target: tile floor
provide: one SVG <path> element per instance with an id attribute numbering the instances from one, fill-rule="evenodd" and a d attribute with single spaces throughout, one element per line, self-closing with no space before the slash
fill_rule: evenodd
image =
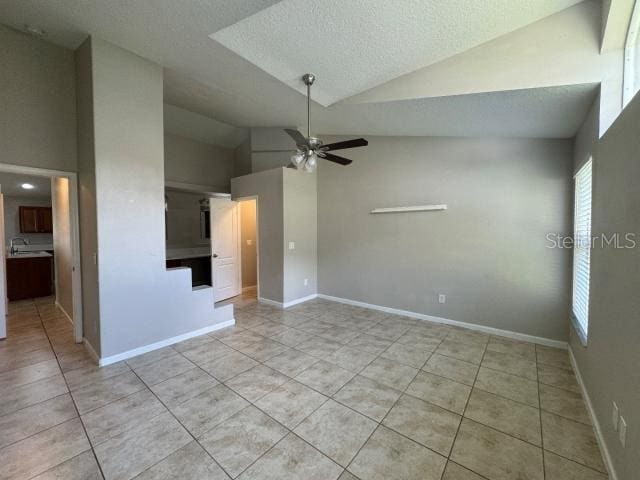
<path id="1" fill-rule="evenodd" d="M 0 479 L 259 479 L 291 479 L 596 480 L 606 479 L 605 470 L 566 352 L 317 299 L 282 311 L 244 297 L 237 299 L 237 325 L 100 369 L 95 367 L 81 345 L 73 344 L 70 325 L 48 298 L 10 304 L 9 338 L 0 343 Z"/>

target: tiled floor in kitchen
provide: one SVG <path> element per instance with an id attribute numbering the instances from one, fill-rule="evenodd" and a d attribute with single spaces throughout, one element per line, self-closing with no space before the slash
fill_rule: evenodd
<path id="1" fill-rule="evenodd" d="M 605 470 L 566 352 L 317 299 L 283 311 L 248 300 L 236 310 L 237 326 L 100 369 L 94 366 L 82 347 L 73 343 L 70 325 L 49 299 L 10 304 L 9 339 L 0 343 L 0 479 L 132 479 L 313 479 L 578 480 L 606 479 Z"/>

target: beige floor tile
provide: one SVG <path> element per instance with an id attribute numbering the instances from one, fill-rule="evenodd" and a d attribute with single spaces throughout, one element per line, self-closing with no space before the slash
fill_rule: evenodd
<path id="1" fill-rule="evenodd" d="M 192 437 L 188 433 L 172 415 L 167 412 L 152 419 L 141 428 L 129 429 L 101 444 L 95 448 L 95 452 L 105 476 L 106 480 L 125 480 L 133 478 L 169 455 L 192 441 Z"/>
<path id="2" fill-rule="evenodd" d="M 352 474 L 346 470 L 339 476 L 338 480 L 360 480 Z"/>
<path id="3" fill-rule="evenodd" d="M 204 371 L 198 368 L 194 368 L 150 387 L 153 392 L 160 400 L 165 405 L 170 408 L 174 407 L 217 385 L 219 382 Z"/>
<path id="4" fill-rule="evenodd" d="M 408 395 L 403 395 L 383 420 L 384 425 L 445 456 L 449 455 L 456 434 L 461 420 L 460 416 L 437 406 Z"/>
<path id="5" fill-rule="evenodd" d="M 473 345 L 485 345 L 488 343 L 490 336 L 487 334 L 481 332 L 459 327 L 450 327 L 450 329 L 446 339 L 451 340 L 456 342 L 465 343 Z"/>
<path id="6" fill-rule="evenodd" d="M 295 328 L 314 335 L 318 335 L 326 331 L 334 326 L 334 325 L 328 322 L 321 321 L 315 318 L 314 319 L 310 319 L 306 322 L 299 325 Z"/>
<path id="7" fill-rule="evenodd" d="M 190 349 L 183 351 L 182 355 L 194 363 L 200 365 L 214 361 L 232 352 L 232 348 L 217 340 L 207 337 L 212 341 Z"/>
<path id="8" fill-rule="evenodd" d="M 77 417 L 77 412 L 69 394 L 64 394 L 34 405 L 0 417 L 0 449 L 23 439 L 76 417 Z"/>
<path id="9" fill-rule="evenodd" d="M 5 415 L 12 412 L 41 402 L 68 392 L 66 384 L 62 375 L 58 374 L 19 387 L 6 389 L 2 390 L 2 395 L 0 395 L 0 415 Z"/>
<path id="10" fill-rule="evenodd" d="M 290 377 L 294 377 L 318 361 L 318 359 L 301 351 L 293 349 L 290 349 L 264 362 L 265 365 L 281 373 Z"/>
<path id="11" fill-rule="evenodd" d="M 290 328 L 285 331 L 277 335 L 272 336 L 271 339 L 277 342 L 285 345 L 291 347 L 295 347 L 301 343 L 310 339 L 314 336 L 309 333 L 299 330 L 295 328 Z"/>
<path id="12" fill-rule="evenodd" d="M 405 345 L 418 348 L 424 351 L 433 353 L 442 342 L 442 338 L 436 338 L 422 334 L 416 334 L 416 330 L 412 329 L 400 337 L 396 342 Z M 419 330 L 420 333 L 423 330 Z"/>
<path id="13" fill-rule="evenodd" d="M 536 345 L 536 350 L 537 360 L 539 364 L 543 364 L 572 371 L 571 364 L 569 358 L 568 350 L 564 349 L 549 347 L 540 345 Z"/>
<path id="14" fill-rule="evenodd" d="M 31 480 L 102 480 L 103 478 L 94 455 L 92 451 L 88 450 L 58 465 L 35 477 Z"/>
<path id="15" fill-rule="evenodd" d="M 431 351 L 422 349 L 422 348 L 410 345 L 403 344 L 396 342 L 390 346 L 387 350 L 382 353 L 381 357 L 418 369 L 422 367 L 431 355 Z"/>
<path id="16" fill-rule="evenodd" d="M 601 455 L 592 427 L 543 411 L 542 414 L 542 425 L 544 448 L 554 453 L 601 472 L 606 472 Z"/>
<path id="17" fill-rule="evenodd" d="M 347 345 L 341 348 L 335 352 L 328 355 L 323 359 L 335 364 L 347 370 L 357 373 L 367 366 L 367 365 L 377 357 L 373 354 L 367 353 Z"/>
<path id="18" fill-rule="evenodd" d="M 354 373 L 344 369 L 334 364 L 320 360 L 295 377 L 296 380 L 311 388 L 329 396 L 334 394 L 356 375 Z"/>
<path id="19" fill-rule="evenodd" d="M 149 386 L 159 383 L 179 374 L 186 372 L 187 370 L 197 368 L 194 364 L 186 358 L 179 354 L 166 357 L 152 363 L 134 369 L 135 373 L 139 376 L 142 381 Z"/>
<path id="20" fill-rule="evenodd" d="M 258 362 L 247 356 L 239 352 L 234 351 L 212 362 L 203 363 L 200 367 L 219 381 L 224 382 L 258 365 Z"/>
<path id="21" fill-rule="evenodd" d="M 53 376 L 61 373 L 56 359 L 44 361 L 5 372 L 0 374 L 0 391 L 4 392 Z"/>
<path id="22" fill-rule="evenodd" d="M 172 345 L 172 348 L 178 352 L 183 352 L 214 342 L 216 339 L 208 335 L 200 335 Z"/>
<path id="23" fill-rule="evenodd" d="M 439 354 L 454 358 L 475 364 L 480 364 L 485 350 L 485 344 L 474 344 L 457 342 L 446 338 L 438 347 L 435 352 Z"/>
<path id="24" fill-rule="evenodd" d="M 127 372 L 131 370 L 127 363 L 123 362 L 119 362 L 105 367 L 99 367 L 96 365 L 91 365 L 84 368 L 72 370 L 63 374 L 69 387 L 72 391 L 98 381 L 113 377 Z"/>
<path id="25" fill-rule="evenodd" d="M 582 396 L 578 393 L 549 386 L 544 384 L 540 384 L 540 394 L 541 408 L 546 411 L 589 425 L 591 422 Z"/>
<path id="26" fill-rule="evenodd" d="M 487 350 L 516 356 L 520 356 L 529 360 L 534 361 L 536 360 L 536 345 L 531 343 L 513 340 L 505 337 L 494 337 L 496 336 L 490 338 L 489 342 L 487 346 Z"/>
<path id="27" fill-rule="evenodd" d="M 146 389 L 145 385 L 134 372 L 129 371 L 122 374 L 105 379 L 101 379 L 79 388 L 72 392 L 72 396 L 80 414 L 83 414 L 141 390 Z"/>
<path id="28" fill-rule="evenodd" d="M 281 323 L 269 320 L 261 324 L 248 328 L 257 333 L 266 337 L 272 337 L 284 333 L 290 329 Z"/>
<path id="29" fill-rule="evenodd" d="M 295 428 L 294 432 L 340 465 L 346 467 L 376 428 L 378 423 L 330 399 Z"/>
<path id="30" fill-rule="evenodd" d="M 194 440 L 185 446 L 177 450 L 136 477 L 136 480 L 166 480 L 170 479 L 191 480 L 225 480 L 230 479 L 226 474 Z"/>
<path id="31" fill-rule="evenodd" d="M 379 357 L 368 365 L 361 373 L 362 376 L 373 379 L 390 387 L 400 390 L 404 390 L 412 381 L 418 372 L 418 369 L 404 365 L 389 359 Z"/>
<path id="32" fill-rule="evenodd" d="M 237 349 L 241 352 L 259 362 L 263 362 L 289 349 L 289 347 L 269 339 L 265 339 Z"/>
<path id="33" fill-rule="evenodd" d="M 494 370 L 481 367 L 476 380 L 475 387 L 482 390 L 502 396 L 506 398 L 538 408 L 539 406 L 538 386 L 537 382 L 521 377 Z"/>
<path id="34" fill-rule="evenodd" d="M 485 480 L 484 478 L 469 470 L 451 461 L 450 460 L 447 464 L 442 480 Z"/>
<path id="35" fill-rule="evenodd" d="M 237 476 L 287 434 L 288 430 L 253 406 L 249 406 L 223 422 L 215 428 L 205 433 L 200 440 L 201 444 L 213 457 L 233 478 Z"/>
<path id="36" fill-rule="evenodd" d="M 76 418 L 27 438 L 0 450 L 0 479 L 27 479 L 44 472 L 89 449 L 90 445 L 84 432 L 80 419 Z"/>
<path id="37" fill-rule="evenodd" d="M 400 396 L 401 392 L 367 378 L 358 375 L 342 387 L 342 389 L 333 396 L 335 400 L 379 422 L 381 421 Z"/>
<path id="38" fill-rule="evenodd" d="M 491 480 L 544 480 L 542 449 L 467 419 L 463 419 L 459 432 L 456 438 L 450 459 L 455 462 Z"/>
<path id="39" fill-rule="evenodd" d="M 333 326 L 317 335 L 323 338 L 345 345 L 360 335 L 360 332 L 353 329 L 347 328 L 340 326 Z"/>
<path id="40" fill-rule="evenodd" d="M 313 336 L 311 339 L 301 342 L 296 348 L 308 354 L 322 359 L 343 347 L 342 344 L 317 336 Z"/>
<path id="41" fill-rule="evenodd" d="M 541 434 L 540 413 L 538 409 L 477 389 L 473 389 L 464 416 L 477 422 L 541 447 Z"/>
<path id="42" fill-rule="evenodd" d="M 333 480 L 338 478 L 342 471 L 341 467 L 322 454 L 295 435 L 291 433 L 245 471 L 239 478 L 243 480 Z"/>
<path id="43" fill-rule="evenodd" d="M 378 337 L 383 339 L 392 341 L 394 342 L 409 330 L 410 327 L 400 325 L 378 324 L 372 327 L 365 332 L 366 334 Z"/>
<path id="44" fill-rule="evenodd" d="M 263 397 L 255 403 L 256 406 L 289 429 L 293 429 L 303 420 L 324 403 L 328 398 L 298 382 L 293 380 L 286 383 L 267 395 Z"/>
<path id="45" fill-rule="evenodd" d="M 432 355 L 422 368 L 424 371 L 447 378 L 468 385 L 473 385 L 479 368 L 477 365 L 453 358 L 437 354 Z"/>
<path id="46" fill-rule="evenodd" d="M 608 480 L 606 475 L 569 460 L 556 455 L 548 451 L 544 452 L 545 480 Z"/>
<path id="47" fill-rule="evenodd" d="M 154 363 L 166 357 L 171 356 L 176 354 L 176 350 L 174 350 L 171 346 L 167 346 L 159 349 L 148 352 L 149 353 L 142 354 L 127 360 L 126 362 L 133 370 L 147 364 Z"/>
<path id="48" fill-rule="evenodd" d="M 536 362 L 519 356 L 491 351 L 486 351 L 481 366 L 529 379 L 533 381 L 537 380 Z"/>
<path id="49" fill-rule="evenodd" d="M 408 480 L 439 480 L 445 467 L 446 459 L 430 450 L 380 425 L 366 443 L 348 468 L 351 473 L 364 480 L 385 480 L 393 478 Z"/>
<path id="50" fill-rule="evenodd" d="M 542 364 L 538 365 L 539 383 L 571 391 L 575 393 L 580 393 L 580 389 L 575 376 L 572 371 L 547 365 Z"/>
<path id="51" fill-rule="evenodd" d="M 240 349 L 245 348 L 252 344 L 260 341 L 264 341 L 266 338 L 260 335 L 255 332 L 248 330 L 242 329 L 236 331 L 232 334 L 227 335 L 219 339 L 223 343 L 235 349 Z"/>
<path id="52" fill-rule="evenodd" d="M 362 334 L 350 341 L 348 345 L 358 350 L 374 355 L 378 355 L 388 348 L 393 343 L 389 340 L 382 339 L 378 337 L 366 334 Z"/>
<path id="53" fill-rule="evenodd" d="M 173 408 L 172 411 L 178 419 L 189 431 L 194 437 L 199 437 L 250 404 L 230 389 L 223 385 L 218 385 Z"/>
<path id="54" fill-rule="evenodd" d="M 281 385 L 289 381 L 290 378 L 279 372 L 264 365 L 259 365 L 237 376 L 226 382 L 226 385 L 244 398 L 250 402 L 254 402 L 261 398 Z"/>
<path id="55" fill-rule="evenodd" d="M 2 351 L 0 349 L 0 373 L 6 372 L 12 370 L 26 366 L 42 362 L 48 360 L 55 359 L 55 355 L 49 344 L 43 348 L 27 352 L 21 351 L 12 352 L 11 355 L 2 355 Z"/>
<path id="56" fill-rule="evenodd" d="M 426 372 L 420 372 L 406 390 L 406 393 L 451 411 L 455 413 L 462 414 L 471 391 L 471 387 L 453 381 L 446 378 L 437 376 Z"/>
<path id="57" fill-rule="evenodd" d="M 82 419 L 91 443 L 95 446 L 131 428 L 140 428 L 152 418 L 165 412 L 166 409 L 149 390 L 145 389 L 83 415 Z"/>

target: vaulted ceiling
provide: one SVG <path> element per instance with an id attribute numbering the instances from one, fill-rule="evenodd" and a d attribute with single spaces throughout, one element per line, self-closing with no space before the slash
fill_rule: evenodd
<path id="1" fill-rule="evenodd" d="M 306 105 L 300 76 L 309 70 L 317 75 L 312 109 L 314 133 L 340 134 L 572 137 L 576 132 L 614 61 L 601 48 L 615 43 L 616 29 L 601 21 L 615 4 L 633 0 L 610 0 L 604 7 L 599 0 L 378 0 L 207 0 L 197 1 L 153 0 L 3 0 L 0 4 L 0 22 L 19 29 L 29 24 L 45 30 L 44 39 L 74 50 L 89 35 L 94 35 L 163 65 L 165 72 L 165 102 L 170 104 L 168 123 L 174 131 L 193 130 L 196 119 L 179 109 L 184 109 L 235 127 L 304 125 Z M 224 124 L 208 122 L 208 127 L 196 128 L 200 135 L 218 135 L 231 144 L 238 139 Z"/>

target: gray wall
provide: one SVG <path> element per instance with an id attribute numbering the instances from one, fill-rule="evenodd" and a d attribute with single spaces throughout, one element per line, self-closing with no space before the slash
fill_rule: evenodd
<path id="1" fill-rule="evenodd" d="M 65 312 L 69 318 L 73 319 L 73 269 L 72 234 L 71 228 L 69 178 L 55 177 L 52 182 L 52 197 L 53 241 L 55 256 L 55 266 L 56 302 Z"/>
<path id="2" fill-rule="evenodd" d="M 234 163 L 234 151 L 229 149 L 190 139 L 165 132 L 164 138 L 165 170 L 165 180 L 169 181 L 217 187 L 215 190 L 219 192 L 229 192 L 230 184 L 230 179 L 233 175 Z"/>
<path id="3" fill-rule="evenodd" d="M 73 52 L 0 25 L 0 110 L 0 162 L 67 171 L 76 171 L 76 119 L 74 57 Z"/>
<path id="4" fill-rule="evenodd" d="M 317 175 L 293 169 L 283 168 L 283 193 L 284 229 L 284 302 L 288 302 L 317 293 L 317 228 L 318 224 L 317 211 Z M 289 249 L 289 242 L 294 242 L 295 246 L 294 251 Z M 304 283 L 306 278 L 308 282 L 305 287 Z"/>
<path id="5" fill-rule="evenodd" d="M 584 348 L 572 328 L 570 344 L 590 398 L 607 447 L 620 480 L 635 480 L 640 470 L 640 458 L 637 454 L 640 448 L 640 319 L 640 243 L 634 249 L 594 248 L 591 254 L 591 272 L 588 345 Z M 594 153 L 593 173 L 592 228 L 593 235 L 631 232 L 636 234 L 636 241 L 640 242 L 640 192 L 637 185 L 640 174 L 640 162 L 638 158 L 640 150 L 640 95 L 636 95 L 597 144 Z M 614 400 L 628 425 L 626 448 L 622 448 L 610 419 Z"/>
<path id="6" fill-rule="evenodd" d="M 231 193 L 234 200 L 242 197 L 257 196 L 259 267 L 259 281 L 260 297 L 279 302 L 283 302 L 284 262 L 283 244 L 284 240 L 283 213 L 283 175 L 282 168 L 278 168 L 231 179 Z"/>
<path id="7" fill-rule="evenodd" d="M 249 137 L 239 145 L 234 151 L 234 171 L 233 176 L 235 177 L 250 174 L 252 169 L 251 168 L 251 142 Z"/>
<path id="8" fill-rule="evenodd" d="M 567 233 L 571 230 L 570 206 L 571 202 L 572 142 L 562 140 L 388 137 L 368 137 L 370 146 L 343 152 L 355 162 L 346 168 L 321 160 L 318 175 L 318 237 L 319 293 L 557 340 L 566 340 L 568 336 L 568 310 L 571 280 L 570 251 L 547 248 L 546 234 L 550 232 Z M 424 204 L 448 204 L 447 211 L 374 215 L 369 213 L 372 208 Z M 447 294 L 446 304 L 438 304 L 438 293 Z M 327 137 L 326 142 L 341 140 Z"/>

